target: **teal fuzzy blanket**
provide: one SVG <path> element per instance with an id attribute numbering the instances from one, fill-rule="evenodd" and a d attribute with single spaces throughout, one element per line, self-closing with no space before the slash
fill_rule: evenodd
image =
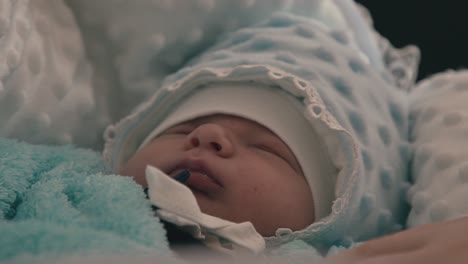
<path id="1" fill-rule="evenodd" d="M 142 188 L 129 177 L 109 174 L 100 154 L 89 150 L 79 149 L 72 146 L 37 146 L 8 139 L 0 138 L 0 263 L 100 263 L 104 260 L 108 263 L 178 263 L 185 262 L 170 249 L 163 224 L 154 216 L 150 202 L 146 198 Z M 285 245 L 264 257 L 276 263 L 311 263 L 322 258 L 313 247 L 301 241 L 295 241 Z M 332 254 L 344 249 L 332 248 Z M 251 263 L 258 263 L 258 259 L 254 259 Z"/>
<path id="2" fill-rule="evenodd" d="M 34 146 L 0 138 L 0 211 L 1 215 L 0 232 L 0 263 L 22 255 L 43 256 L 62 256 L 102 254 L 141 254 L 158 252 L 162 257 L 171 255 L 162 225 L 153 215 L 150 204 L 139 185 L 135 184 L 131 178 L 107 174 L 103 161 L 98 153 L 69 146 L 61 147 Z"/>

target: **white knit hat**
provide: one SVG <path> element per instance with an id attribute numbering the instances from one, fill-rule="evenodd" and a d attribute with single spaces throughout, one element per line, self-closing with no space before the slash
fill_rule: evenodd
<path id="1" fill-rule="evenodd" d="M 330 214 L 332 203 L 335 197 L 333 179 L 336 175 L 336 170 L 333 166 L 329 157 L 312 126 L 303 113 L 304 109 L 301 102 L 281 89 L 257 83 L 253 84 L 245 82 L 237 83 L 230 83 L 225 82 L 211 84 L 198 88 L 184 99 L 146 138 L 140 146 L 140 149 L 147 144 L 155 137 L 165 130 L 179 123 L 200 117 L 215 114 L 228 114 L 252 120 L 268 128 L 286 143 L 295 156 L 299 163 L 312 192 L 314 204 L 315 218 L 318 220 Z"/>

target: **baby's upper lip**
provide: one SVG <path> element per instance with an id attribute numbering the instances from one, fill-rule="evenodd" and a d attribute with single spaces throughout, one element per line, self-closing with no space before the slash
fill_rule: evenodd
<path id="1" fill-rule="evenodd" d="M 204 174 L 211 179 L 217 184 L 222 187 L 223 187 L 223 185 L 218 178 L 217 174 L 215 173 L 214 172 L 212 168 L 208 165 L 206 161 L 199 159 L 184 159 L 179 163 L 172 169 L 170 171 L 170 175 L 171 177 L 175 177 L 179 172 L 185 169 L 186 169 L 192 172 L 196 172 Z"/>

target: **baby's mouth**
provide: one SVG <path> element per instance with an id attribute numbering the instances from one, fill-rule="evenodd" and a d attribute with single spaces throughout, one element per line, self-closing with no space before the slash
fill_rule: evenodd
<path id="1" fill-rule="evenodd" d="M 197 191 L 207 194 L 219 190 L 222 186 L 217 180 L 208 173 L 202 170 L 186 169 L 178 169 L 170 174 L 171 177 L 185 185 L 191 189 Z"/>
<path id="2" fill-rule="evenodd" d="M 190 171 L 188 170 L 182 170 L 182 171 L 174 176 L 173 179 L 183 184 L 189 179 L 190 175 Z"/>

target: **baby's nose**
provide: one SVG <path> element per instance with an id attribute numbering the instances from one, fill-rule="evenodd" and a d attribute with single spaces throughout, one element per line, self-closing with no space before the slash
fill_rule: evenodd
<path id="1" fill-rule="evenodd" d="M 229 137 L 228 138 L 227 132 L 224 127 L 216 124 L 208 123 L 210 124 L 204 124 L 199 126 L 190 133 L 187 137 L 187 146 L 189 149 L 194 148 L 203 148 L 214 152 L 218 155 L 222 157 L 226 158 L 232 155 L 234 148 L 233 143 Z"/>

